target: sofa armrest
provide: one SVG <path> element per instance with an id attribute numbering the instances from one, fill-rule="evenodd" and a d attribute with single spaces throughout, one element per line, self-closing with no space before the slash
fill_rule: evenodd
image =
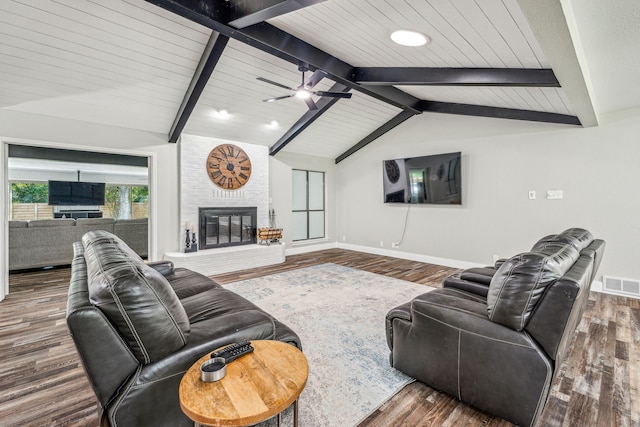
<path id="1" fill-rule="evenodd" d="M 154 382 L 168 376 L 176 374 L 182 374 L 198 359 L 209 352 L 228 344 L 245 340 L 272 339 L 275 332 L 272 318 L 267 314 L 259 310 L 248 310 L 240 312 L 234 312 L 191 324 L 188 344 L 179 350 L 156 362 L 144 366 L 137 380 L 138 384 Z"/>
<path id="2" fill-rule="evenodd" d="M 505 258 L 501 258 L 497 260 L 496 260 L 493 267 L 495 270 L 499 269 L 502 265 L 503 264 L 509 259 Z"/>
<path id="3" fill-rule="evenodd" d="M 161 274 L 166 277 L 174 272 L 174 262 L 166 260 L 162 260 L 160 261 L 148 262 L 147 265 L 157 271 Z"/>
<path id="4" fill-rule="evenodd" d="M 484 298 L 488 295 L 489 285 L 470 280 L 464 279 L 460 276 L 459 272 L 444 279 L 442 284 L 443 288 L 452 288 L 457 289 L 468 292 L 478 295 Z"/>
<path id="5" fill-rule="evenodd" d="M 109 417 L 113 425 L 124 426 L 140 425 L 140 420 L 144 420 L 146 425 L 192 426 L 193 424 L 181 411 L 177 399 L 180 380 L 184 374 L 198 359 L 214 350 L 230 343 L 245 340 L 272 339 L 275 334 L 272 318 L 259 310 L 249 310 L 238 313 L 231 313 L 202 321 L 191 325 L 188 344 L 177 351 L 155 362 L 142 366 L 121 388 L 117 403 L 109 407 Z M 160 406 L 164 410 L 157 410 Z"/>
<path id="6" fill-rule="evenodd" d="M 393 350 L 393 323 L 394 319 L 400 319 L 409 322 L 411 321 L 411 302 L 407 302 L 389 311 L 386 316 L 386 333 L 387 343 L 390 350 Z"/>
<path id="7" fill-rule="evenodd" d="M 460 277 L 465 280 L 468 280 L 473 282 L 477 282 L 484 285 L 489 286 L 493 277 L 497 270 L 492 267 L 477 267 L 464 270 L 460 273 Z"/>
<path id="8" fill-rule="evenodd" d="M 455 289 L 438 289 L 420 296 L 411 302 L 411 321 L 398 318 L 393 319 L 392 363 L 395 368 L 434 388 L 445 392 L 480 409 L 525 426 L 533 423 L 544 406 L 553 372 L 553 364 L 530 336 L 524 331 L 517 331 L 490 321 L 487 316 L 486 303 L 478 296 Z"/>

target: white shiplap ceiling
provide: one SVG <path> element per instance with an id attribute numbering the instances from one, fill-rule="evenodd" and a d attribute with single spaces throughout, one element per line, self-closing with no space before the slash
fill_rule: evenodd
<path id="1" fill-rule="evenodd" d="M 211 30 L 142 0 L 2 0 L 0 6 L 0 108 L 85 121 L 167 134 L 170 130 L 210 36 Z M 518 2 L 514 0 L 329 0 L 268 20 L 271 24 L 355 67 L 428 67 L 551 68 Z M 271 146 L 308 111 L 303 102 L 292 98 L 270 104 L 261 100 L 287 94 L 287 90 L 256 80 L 262 77 L 293 87 L 300 85 L 298 66 L 231 38 L 183 131 L 187 133 Z M 353 98 L 339 101 L 285 147 L 284 151 L 335 158 L 395 116 L 402 110 L 353 90 Z M 398 85 L 398 89 L 424 100 L 520 109 L 574 115 L 575 108 L 562 88 L 417 86 Z M 429 45 L 417 48 L 400 47 L 389 40 L 390 32 L 399 28 L 415 29 L 431 37 Z M 325 78 L 315 89 L 328 90 L 334 82 Z M 214 112 L 222 109 L 230 113 L 223 120 Z M 275 120 L 279 126 L 268 125 Z"/>
<path id="2" fill-rule="evenodd" d="M 272 24 L 355 66 L 366 67 L 374 66 L 397 67 L 470 67 L 545 68 L 549 66 L 524 16 L 515 1 L 483 0 L 478 2 L 466 0 L 380 0 L 376 1 L 360 0 L 345 1 L 328 1 L 270 20 Z M 431 43 L 419 48 L 400 47 L 391 42 L 388 35 L 399 28 L 420 31 L 431 38 Z"/>
<path id="3" fill-rule="evenodd" d="M 0 105 L 8 109 L 157 132 L 166 133 L 173 120 L 209 37 L 210 31 L 143 1 L 90 1 L 13 0 L 0 2 Z"/>

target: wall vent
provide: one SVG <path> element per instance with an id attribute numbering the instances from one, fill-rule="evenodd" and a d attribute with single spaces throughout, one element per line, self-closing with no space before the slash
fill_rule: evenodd
<path id="1" fill-rule="evenodd" d="M 640 281 L 636 280 L 619 278 L 607 276 L 603 276 L 603 291 L 608 292 L 627 295 L 640 298 Z"/>

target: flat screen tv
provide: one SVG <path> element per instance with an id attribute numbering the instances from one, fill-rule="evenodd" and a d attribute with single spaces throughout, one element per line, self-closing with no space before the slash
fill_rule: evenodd
<path id="1" fill-rule="evenodd" d="M 62 181 L 48 181 L 48 204 L 58 206 L 97 206 L 104 205 L 105 197 L 105 183 L 82 182 Z"/>
<path id="2" fill-rule="evenodd" d="M 383 179 L 384 203 L 431 204 L 462 205 L 461 152 L 443 154 L 388 160 L 383 160 Z"/>

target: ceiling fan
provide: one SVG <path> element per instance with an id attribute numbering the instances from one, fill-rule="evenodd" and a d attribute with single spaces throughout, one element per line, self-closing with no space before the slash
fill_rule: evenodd
<path id="1" fill-rule="evenodd" d="M 263 102 L 272 102 L 288 98 L 295 97 L 303 99 L 310 110 L 316 110 L 318 107 L 311 97 L 313 95 L 324 97 L 344 98 L 349 99 L 353 94 L 346 92 L 316 91 L 312 90 L 315 85 L 319 83 L 326 74 L 326 72 L 317 69 L 305 83 L 305 72 L 309 71 L 308 63 L 300 62 L 297 69 L 302 73 L 302 78 L 301 85 L 296 88 L 293 88 L 265 78 L 257 77 L 258 80 L 292 91 L 292 94 L 283 96 L 276 97 L 263 100 Z"/>

